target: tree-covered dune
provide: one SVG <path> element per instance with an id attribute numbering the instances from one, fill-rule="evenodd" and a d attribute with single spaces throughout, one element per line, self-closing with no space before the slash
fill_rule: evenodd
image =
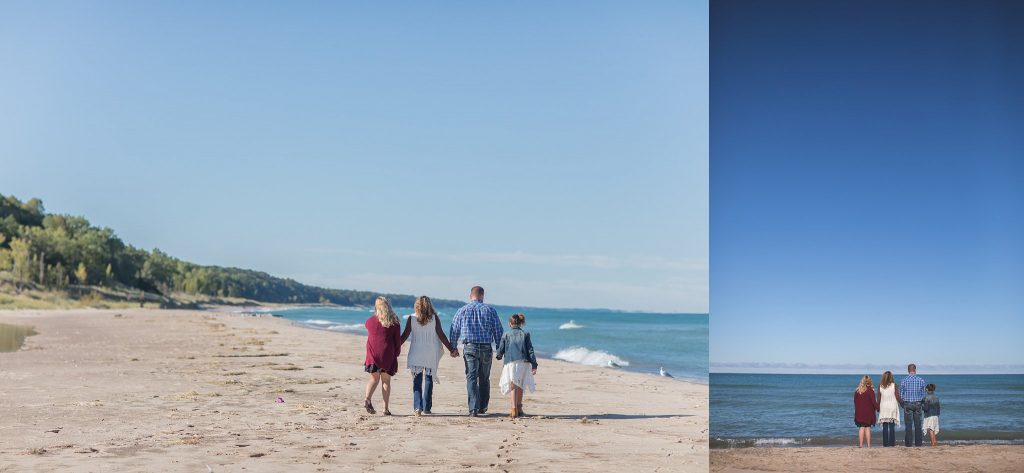
<path id="1" fill-rule="evenodd" d="M 124 243 L 111 229 L 92 226 L 84 217 L 46 213 L 41 200 L 34 198 L 23 202 L 14 197 L 0 194 L 0 273 L 8 273 L 16 283 L 57 290 L 65 289 L 71 286 L 101 286 L 132 289 L 165 295 L 177 293 L 224 298 L 239 298 L 271 303 L 328 303 L 349 306 L 371 306 L 379 293 L 338 289 L 330 289 L 306 285 L 290 279 L 275 277 L 263 272 L 245 269 L 200 265 L 180 260 L 157 250 L 149 251 Z M 412 307 L 414 299 L 412 295 L 386 294 L 394 306 Z M 437 299 L 433 303 L 441 308 L 462 305 L 459 301 Z"/>

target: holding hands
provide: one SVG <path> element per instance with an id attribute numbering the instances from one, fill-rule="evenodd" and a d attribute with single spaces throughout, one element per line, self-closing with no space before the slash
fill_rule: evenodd
<path id="1" fill-rule="evenodd" d="M 459 352 L 458 349 L 453 347 L 450 351 L 449 353 L 451 357 L 457 357 L 459 356 Z"/>

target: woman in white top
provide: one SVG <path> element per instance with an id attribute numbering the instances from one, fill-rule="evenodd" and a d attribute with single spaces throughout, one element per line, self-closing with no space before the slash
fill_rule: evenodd
<path id="1" fill-rule="evenodd" d="M 902 402 L 891 371 L 885 371 L 882 376 L 878 391 L 878 399 L 879 409 L 878 422 L 882 423 L 883 431 L 883 447 L 895 447 L 895 427 L 900 425 L 900 406 Z"/>
<path id="2" fill-rule="evenodd" d="M 421 295 L 416 301 L 414 307 L 414 314 L 407 316 L 407 323 L 402 336 L 403 343 L 411 337 L 411 342 L 407 357 L 407 365 L 413 376 L 413 401 L 415 414 L 419 416 L 423 413 L 430 414 L 432 403 L 432 384 L 438 381 L 436 373 L 442 356 L 441 347 L 445 347 L 453 358 L 459 355 L 451 345 L 443 331 L 437 314 L 429 298 Z"/>

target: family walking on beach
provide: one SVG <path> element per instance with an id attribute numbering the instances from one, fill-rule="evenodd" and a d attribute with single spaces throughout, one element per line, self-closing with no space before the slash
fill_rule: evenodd
<path id="1" fill-rule="evenodd" d="M 373 315 L 364 322 L 368 333 L 364 369 L 369 375 L 363 404 L 368 413 L 376 414 L 371 399 L 379 383 L 384 406 L 383 415 L 390 415 L 391 377 L 397 373 L 401 347 L 407 341 L 411 342 L 406 363 L 413 377 L 413 407 L 415 415 L 431 414 L 433 383 L 439 383 L 436 370 L 443 355 L 442 346 L 451 357 L 458 357 L 460 344 L 465 367 L 469 415 L 475 417 L 487 413 L 490 397 L 490 373 L 493 355 L 504 363 L 499 385 L 501 392 L 510 398 L 510 417 L 524 416 L 522 404 L 524 388 L 535 391 L 534 377 L 538 368 L 530 334 L 522 329 L 526 316 L 517 312 L 508 321 L 510 330 L 505 332 L 496 310 L 484 302 L 484 288 L 475 285 L 470 292 L 470 302 L 458 310 L 453 318 L 447 337 L 442 329 L 440 320 L 428 296 L 419 296 L 414 305 L 414 314 L 408 316 L 404 331 L 400 331 L 400 321 L 386 298 L 382 296 L 377 298 Z"/>
<path id="2" fill-rule="evenodd" d="M 925 382 L 917 373 L 916 364 L 909 364 L 907 368 L 908 374 L 897 386 L 891 371 L 883 372 L 876 395 L 870 376 L 864 375 L 854 393 L 855 423 L 859 430 L 859 446 L 863 448 L 866 438 L 867 448 L 871 447 L 871 427 L 876 425 L 876 412 L 878 412 L 877 421 L 883 424 L 883 447 L 895 446 L 895 427 L 900 425 L 900 407 L 904 411 L 906 423 L 905 430 L 905 446 L 922 446 L 924 432 L 929 433 L 931 446 L 936 446 L 936 436 L 939 432 L 939 424 L 938 420 L 940 409 L 939 397 L 935 395 L 936 386 Z"/>

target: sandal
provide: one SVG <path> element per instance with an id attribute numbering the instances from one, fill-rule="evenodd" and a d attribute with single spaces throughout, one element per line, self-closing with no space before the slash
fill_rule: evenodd
<path id="1" fill-rule="evenodd" d="M 371 401 L 367 398 L 364 402 L 364 406 L 366 410 L 369 414 L 375 414 L 375 410 L 372 405 Z"/>
<path id="2" fill-rule="evenodd" d="M 384 416 L 390 416 L 392 415 L 390 411 L 389 410 L 385 410 L 383 413 Z"/>

